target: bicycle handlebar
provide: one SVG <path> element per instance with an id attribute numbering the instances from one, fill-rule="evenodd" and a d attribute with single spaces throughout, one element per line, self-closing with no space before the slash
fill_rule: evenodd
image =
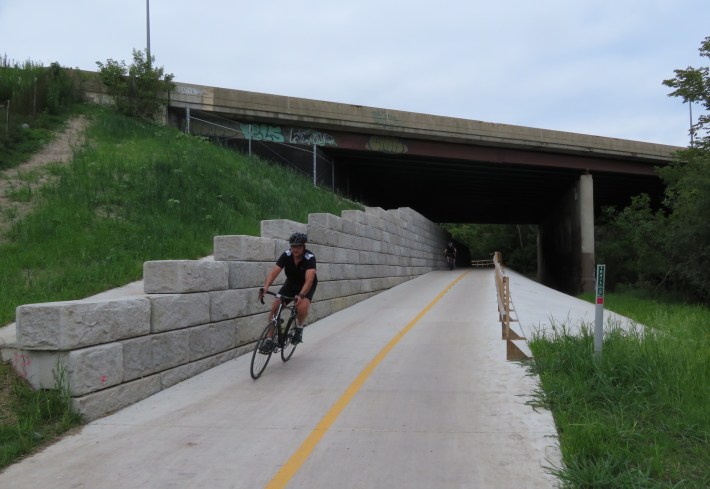
<path id="1" fill-rule="evenodd" d="M 260 294 L 263 293 L 274 296 L 274 297 L 289 301 L 295 299 L 295 297 L 286 296 L 281 294 L 274 293 L 270 291 L 266 291 L 262 288 L 260 288 Z M 260 303 L 265 304 L 264 299 L 263 301 L 263 296 L 260 297 Z"/>

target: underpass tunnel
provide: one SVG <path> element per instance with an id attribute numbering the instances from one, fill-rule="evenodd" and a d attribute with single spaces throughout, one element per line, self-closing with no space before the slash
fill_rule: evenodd
<path id="1" fill-rule="evenodd" d="M 192 129 L 242 153 L 252 154 L 291 168 L 309 178 L 317 185 L 368 206 L 386 209 L 409 207 L 436 223 L 534 225 L 539 230 L 537 256 L 538 281 L 573 295 L 588 288 L 594 263 L 594 224 L 606 206 L 621 208 L 630 204 L 632 196 L 648 193 L 654 202 L 660 202 L 663 195 L 663 184 L 646 163 L 612 159 L 606 156 L 553 153 L 540 150 L 512 150 L 508 148 L 407 140 L 407 144 L 358 149 L 363 135 L 344 136 L 342 145 L 322 141 L 309 144 L 294 143 L 296 133 L 327 138 L 327 131 L 281 127 L 259 124 L 259 137 L 252 137 L 252 126 L 212 114 L 201 113 L 193 124 Z M 581 182 L 587 180 L 585 204 L 580 208 L 575 196 L 579 196 Z M 467 251 L 458 255 L 459 266 L 481 257 L 470 256 Z M 443 156 L 431 156 L 441 149 Z M 463 251 L 466 247 L 460 242 L 458 248 Z"/>
<path id="2" fill-rule="evenodd" d="M 386 155 L 361 155 L 327 149 L 333 160 L 337 180 L 336 188 L 349 188 L 354 198 L 369 205 L 386 208 L 411 207 L 435 222 L 446 223 L 534 225 L 538 228 L 537 277 L 541 283 L 573 295 L 593 290 L 595 257 L 594 250 L 594 228 L 596 220 L 607 205 L 619 208 L 627 206 L 635 195 L 646 192 L 658 201 L 663 194 L 663 186 L 657 177 L 620 175 L 596 171 L 556 168 L 540 168 L 518 165 L 497 165 L 490 163 L 449 161 Z M 466 261 L 485 258 L 467 255 Z"/>

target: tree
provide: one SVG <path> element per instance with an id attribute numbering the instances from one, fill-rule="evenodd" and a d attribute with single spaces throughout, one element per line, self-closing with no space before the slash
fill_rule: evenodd
<path id="1" fill-rule="evenodd" d="M 633 204 L 620 212 L 609 214 L 606 224 L 601 227 L 601 238 L 598 247 L 602 254 L 620 264 L 619 279 L 651 286 L 656 289 L 662 286 L 682 293 L 692 300 L 710 301 L 710 117 L 707 113 L 710 109 L 710 67 L 689 67 L 683 70 L 674 70 L 675 77 L 662 82 L 673 90 L 668 96 L 679 97 L 686 103 L 699 103 L 705 111 L 691 127 L 691 135 L 700 134 L 691 147 L 676 153 L 674 161 L 657 171 L 666 185 L 663 209 L 652 211 L 647 197 L 643 196 L 634 199 Z M 702 57 L 710 59 L 710 37 L 706 37 L 699 50 Z"/>
<path id="2" fill-rule="evenodd" d="M 650 197 L 645 193 L 633 198 L 629 206 L 620 211 L 610 208 L 606 209 L 595 229 L 597 241 L 595 255 L 598 262 L 606 264 L 608 271 L 606 277 L 607 285 L 613 290 L 618 283 L 622 283 L 655 288 L 661 285 L 667 285 L 671 264 L 666 251 L 666 217 L 664 211 L 656 211 L 652 209 Z"/>
<path id="3" fill-rule="evenodd" d="M 684 102 L 700 104 L 705 111 L 691 127 L 691 135 L 700 134 L 699 140 L 693 147 L 679 152 L 676 160 L 670 165 L 658 171 L 667 185 L 665 205 L 670 209 L 667 233 L 667 252 L 673 268 L 672 274 L 681 286 L 694 296 L 703 300 L 710 299 L 710 82 L 710 68 L 705 66 L 699 68 L 689 67 L 684 70 L 674 70 L 675 78 L 664 80 L 663 84 L 675 90 L 668 95 L 682 98 Z M 706 37 L 698 50 L 702 58 L 710 59 L 710 37 Z"/>
<path id="4" fill-rule="evenodd" d="M 665 204 L 670 211 L 666 233 L 666 248 L 668 259 L 671 264 L 671 275 L 674 279 L 676 287 L 701 300 L 710 300 L 710 152 L 707 137 L 702 144 L 704 148 L 692 148 L 680 152 L 676 161 L 659 171 L 667 186 Z"/>
<path id="5" fill-rule="evenodd" d="M 448 230 L 456 240 L 469 248 L 472 259 L 489 259 L 496 250 L 502 252 L 505 264 L 523 274 L 534 276 L 537 270 L 537 226 L 525 225 L 481 224 L 445 224 L 444 228 Z"/>
<path id="6" fill-rule="evenodd" d="M 109 58 L 106 63 L 96 61 L 100 77 L 110 96 L 111 95 L 118 110 L 126 115 L 154 119 L 165 104 L 163 95 L 169 93 L 174 87 L 172 74 L 164 74 L 164 67 L 155 68 L 155 57 L 151 56 L 149 60 L 145 51 L 133 49 L 133 62 L 128 68 L 124 61 L 119 62 Z"/>
<path id="7" fill-rule="evenodd" d="M 709 67 L 703 67 L 697 68 L 689 67 L 684 70 L 674 70 L 675 78 L 664 80 L 662 84 L 675 89 L 669 96 L 682 98 L 684 102 L 691 103 L 698 103 L 708 112 L 710 112 L 710 84 Z M 690 127 L 691 137 L 701 133 L 700 143 L 707 146 L 710 141 L 710 115 L 707 113 L 700 115 L 696 123 Z M 702 43 L 699 50 L 701 57 L 710 58 L 710 37 L 706 37 Z"/>

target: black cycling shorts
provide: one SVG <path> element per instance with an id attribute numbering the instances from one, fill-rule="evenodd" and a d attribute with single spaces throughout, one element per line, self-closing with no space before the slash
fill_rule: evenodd
<path id="1" fill-rule="evenodd" d="M 287 296 L 294 297 L 301 291 L 302 286 L 294 286 L 286 282 L 279 290 L 278 294 Z M 304 297 L 308 298 L 311 302 L 317 287 L 317 283 L 314 283 L 309 291 Z"/>

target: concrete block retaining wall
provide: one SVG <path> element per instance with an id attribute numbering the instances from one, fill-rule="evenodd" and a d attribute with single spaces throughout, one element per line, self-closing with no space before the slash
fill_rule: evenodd
<path id="1" fill-rule="evenodd" d="M 444 268 L 443 252 L 447 235 L 441 228 L 409 208 L 386 211 L 379 208 L 369 208 L 364 211 L 344 211 L 340 217 L 329 214 L 310 214 L 307 224 L 284 220 L 262 221 L 261 236 L 218 236 L 214 238 L 214 260 L 185 260 L 151 261 L 144 264 L 143 295 L 113 299 L 73 301 L 24 305 L 17 308 L 16 343 L 3 347 L 3 358 L 9 358 L 17 370 L 36 388 L 57 388 L 60 384 L 68 388 L 74 405 L 89 420 L 124 407 L 217 365 L 250 351 L 266 321 L 269 304 L 263 305 L 257 301 L 258 290 L 276 259 L 288 246 L 287 237 L 296 230 L 309 235 L 308 247 L 318 258 L 318 287 L 308 320 L 309 324 L 394 286 L 433 270 Z"/>

